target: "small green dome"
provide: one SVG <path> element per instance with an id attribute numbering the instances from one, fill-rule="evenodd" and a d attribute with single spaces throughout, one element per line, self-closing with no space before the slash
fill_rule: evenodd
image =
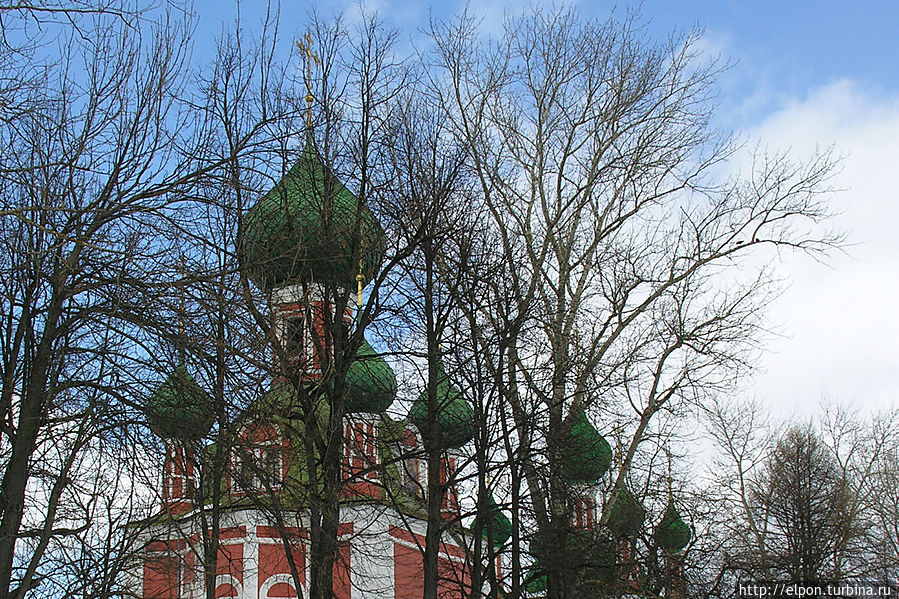
<path id="1" fill-rule="evenodd" d="M 512 526 L 511 522 L 505 515 L 495 501 L 492 493 L 488 493 L 488 508 L 490 511 L 490 517 L 483 528 L 482 532 L 484 539 L 488 539 L 488 528 L 491 535 L 494 549 L 501 547 L 511 538 L 512 532 Z M 478 528 L 478 519 L 476 516 L 473 526 L 475 530 Z"/>
<path id="2" fill-rule="evenodd" d="M 451 383 L 445 373 L 442 360 L 438 360 L 437 387 L 436 391 L 437 401 L 437 425 L 443 437 L 442 446 L 448 448 L 458 448 L 468 442 L 474 436 L 475 424 L 473 410 L 458 388 Z M 419 396 L 412 406 L 409 413 L 409 419 L 419 430 L 427 444 L 428 406 L 428 394 L 426 389 Z"/>
<path id="3" fill-rule="evenodd" d="M 642 527 L 645 517 L 645 510 L 642 505 L 625 485 L 620 491 L 616 500 L 612 507 L 608 523 L 608 527 L 615 536 L 620 537 L 633 537 L 637 535 Z"/>
<path id="4" fill-rule="evenodd" d="M 146 410 L 147 421 L 152 431 L 163 438 L 190 440 L 198 440 L 208 433 L 215 419 L 213 400 L 200 386 L 187 371 L 183 365 L 179 365 L 148 399 Z"/>
<path id="5" fill-rule="evenodd" d="M 611 463 L 612 457 L 611 447 L 606 440 L 589 421 L 582 411 L 575 417 L 571 427 L 570 434 L 562 464 L 562 475 L 569 483 L 595 483 L 606 473 Z"/>
<path id="6" fill-rule="evenodd" d="M 669 501 L 663 518 L 655 530 L 654 537 L 659 547 L 670 553 L 675 553 L 681 551 L 689 542 L 692 536 L 691 529 L 681 518 L 675 506 L 673 501 Z"/>
<path id="7" fill-rule="evenodd" d="M 394 399 L 397 391 L 397 382 L 395 374 L 384 358 L 377 354 L 368 342 L 363 338 L 354 360 L 349 366 L 346 377 L 347 388 L 345 409 L 347 413 L 359 412 L 380 413 L 384 412 Z"/>
<path id="8" fill-rule="evenodd" d="M 354 287 L 360 264 L 353 258 L 355 243 L 361 243 L 363 281 L 369 281 L 378 269 L 383 258 L 383 231 L 373 214 L 325 167 L 311 140 L 307 139 L 306 145 L 299 160 L 277 184 L 251 207 L 245 215 L 238 237 L 238 255 L 252 281 L 264 290 L 300 282 L 325 282 L 346 287 Z"/>

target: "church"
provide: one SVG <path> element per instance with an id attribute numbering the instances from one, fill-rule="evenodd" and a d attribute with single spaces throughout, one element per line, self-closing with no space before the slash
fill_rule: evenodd
<path id="1" fill-rule="evenodd" d="M 428 419 L 426 392 L 417 399 L 405 419 L 395 420 L 386 413 L 397 392 L 396 375 L 387 362 L 364 339 L 347 371 L 337 555 L 332 573 L 336 598 L 411 599 L 422 596 L 427 477 L 421 432 Z M 383 231 L 371 212 L 329 172 L 309 138 L 297 164 L 245 214 L 237 250 L 252 282 L 265 292 L 278 346 L 286 352 L 304 388 L 313 389 L 322 372 L 321 338 L 325 336 L 326 319 L 335 317 L 321 282 L 350 286 L 354 278 L 361 298 L 362 285 L 380 267 Z M 298 399 L 295 385 L 275 375 L 268 390 L 240 415 L 234 447 L 223 448 L 225 467 L 220 477 L 214 587 L 216 598 L 265 599 L 305 597 L 310 574 L 309 499 L 304 494 L 309 473 L 302 417 L 297 419 Z M 200 492 L 212 476 L 208 464 L 217 447 L 203 442 L 214 422 L 211 400 L 182 362 L 148 399 L 147 417 L 151 430 L 164 440 L 166 448 L 158 513 L 146 528 L 145 558 L 139 573 L 140 596 L 146 599 L 204 598 L 210 560 L 203 561 L 212 536 L 209 494 Z M 464 446 L 470 440 L 474 427 L 472 407 L 440 367 L 437 384 L 438 422 L 443 439 L 441 518 L 448 524 L 439 548 L 440 595 L 449 599 L 470 595 L 457 489 L 451 483 Z M 312 397 L 321 422 L 327 421 L 328 402 Z M 349 306 L 341 317 L 348 328 L 354 327 L 354 309 Z M 354 252 L 353 243 L 362 238 L 362 252 Z M 349 256 L 360 255 L 357 269 Z"/>
<path id="2" fill-rule="evenodd" d="M 147 599 L 200 599 L 213 587 L 216 599 L 283 599 L 307 597 L 312 574 L 311 477 L 320 475 L 314 439 L 329 421 L 331 406 L 321 387 L 324 365 L 333 363 L 332 333 L 337 325 L 352 332 L 362 306 L 362 287 L 376 275 L 384 256 L 384 232 L 373 213 L 330 172 L 317 151 L 310 132 L 298 162 L 244 214 L 237 238 L 238 257 L 247 276 L 265 295 L 272 333 L 273 363 L 268 387 L 232 423 L 227 447 L 205 442 L 215 422 L 212 399 L 191 374 L 183 360 L 147 399 L 147 425 L 166 445 L 157 513 L 142 525 L 143 557 L 133 576 L 135 595 Z M 337 547 L 330 583 L 337 599 L 419 599 L 423 594 L 428 499 L 427 460 L 429 395 L 423 390 L 402 419 L 387 413 L 397 394 L 397 377 L 387 361 L 363 338 L 346 371 L 343 390 Z M 527 597 L 545 596 L 548 572 L 579 579 L 584 593 L 645 596 L 634 542 L 644 527 L 645 509 L 626 486 L 617 492 L 606 523 L 599 525 L 604 506 L 598 501 L 598 486 L 613 462 L 612 448 L 583 413 L 573 415 L 568 450 L 563 457 L 562 473 L 571 490 L 571 522 L 563 549 L 550 552 L 539 533 L 521 535 L 529 541 L 523 582 Z M 463 524 L 456 478 L 475 430 L 474 409 L 437 360 L 435 438 L 440 438 L 440 518 L 445 524 L 437 553 L 440 599 L 459 599 L 481 596 L 472 586 L 467 558 L 473 535 Z M 654 534 L 672 581 L 682 580 L 679 552 L 688 544 L 692 532 L 676 511 L 669 492 L 669 505 Z M 512 525 L 490 496 L 491 516 L 483 527 L 497 557 L 488 574 L 500 589 Z M 357 307 L 334 308 L 334 288 L 347 296 L 355 283 Z M 665 597 L 683 597 L 681 583 L 666 585 Z"/>

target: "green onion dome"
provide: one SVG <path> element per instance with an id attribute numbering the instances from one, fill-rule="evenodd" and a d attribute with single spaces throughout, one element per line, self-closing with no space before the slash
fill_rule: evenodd
<path id="1" fill-rule="evenodd" d="M 636 536 L 642 527 L 645 517 L 645 510 L 642 505 L 625 485 L 619 492 L 616 500 L 612 507 L 608 522 L 608 526 L 614 536 L 622 538 Z"/>
<path id="2" fill-rule="evenodd" d="M 163 438 L 187 440 L 198 440 L 208 433 L 215 419 L 213 400 L 200 386 L 187 371 L 183 365 L 179 365 L 148 399 L 146 410 L 148 424 L 153 432 Z"/>
<path id="3" fill-rule="evenodd" d="M 562 475 L 569 483 L 595 483 L 606 473 L 611 463 L 612 457 L 611 447 L 606 440 L 589 421 L 582 411 L 574 417 L 562 463 Z"/>
<path id="4" fill-rule="evenodd" d="M 664 515 L 654 532 L 654 537 L 659 547 L 670 553 L 675 553 L 681 551 L 689 542 L 692 536 L 691 529 L 681 518 L 675 506 L 673 501 L 669 501 Z"/>
<path id="5" fill-rule="evenodd" d="M 474 435 L 475 423 L 473 410 L 458 388 L 451 383 L 445 373 L 442 360 L 438 360 L 437 387 L 436 391 L 437 405 L 437 425 L 442 437 L 442 448 L 458 448 L 468 442 Z M 413 404 L 409 414 L 409 419 L 421 432 L 425 443 L 428 442 L 427 428 L 428 424 L 428 394 L 426 388 Z"/>
<path id="6" fill-rule="evenodd" d="M 324 282 L 345 287 L 354 287 L 359 268 L 359 261 L 353 259 L 356 243 L 361 249 L 363 281 L 369 281 L 377 270 L 383 258 L 383 231 L 373 214 L 331 173 L 315 150 L 311 139 L 307 139 L 306 145 L 299 160 L 275 186 L 246 212 L 238 238 L 238 256 L 251 280 L 259 287 L 265 290 L 300 282 Z"/>
<path id="7" fill-rule="evenodd" d="M 495 501 L 492 493 L 488 493 L 488 507 L 490 515 L 483 528 L 483 537 L 488 540 L 488 530 L 491 537 L 492 535 L 492 544 L 495 549 L 501 547 L 511 538 L 512 532 L 512 526 L 511 522 L 505 515 Z M 473 526 L 475 530 L 478 528 L 478 519 L 476 516 Z"/>
<path id="8" fill-rule="evenodd" d="M 345 409 L 347 413 L 357 412 L 380 413 L 384 412 L 394 399 L 397 391 L 397 380 L 394 372 L 382 356 L 378 355 L 364 338 L 356 354 L 354 361 L 350 364 L 346 376 L 346 382 L 347 388 Z"/>

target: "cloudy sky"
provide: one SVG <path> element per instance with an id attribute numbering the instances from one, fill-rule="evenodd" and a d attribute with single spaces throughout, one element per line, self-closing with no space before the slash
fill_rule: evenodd
<path id="1" fill-rule="evenodd" d="M 780 416 L 808 416 L 823 398 L 869 410 L 899 407 L 899 236 L 899 204 L 894 195 L 899 186 L 899 9 L 895 0 L 868 0 L 862 4 L 833 0 L 711 0 L 697 1 L 645 0 L 640 11 L 650 34 L 660 37 L 697 27 L 703 30 L 702 50 L 732 63 L 720 82 L 718 125 L 748 140 L 804 156 L 819 148 L 834 147 L 844 162 L 834 185 L 843 190 L 830 199 L 839 216 L 834 224 L 849 236 L 845 253 L 835 253 L 823 264 L 807 258 L 785 256 L 778 269 L 789 281 L 779 301 L 771 307 L 771 322 L 783 335 L 771 339 L 757 374 L 739 393 L 764 401 Z M 426 2 L 368 1 L 367 10 L 376 10 L 411 38 L 426 25 L 430 13 L 442 18 L 464 8 L 464 1 L 439 2 L 431 9 Z M 204 0 L 198 3 L 198 36 L 209 38 L 221 29 L 221 19 L 233 19 L 218 1 Z M 498 27 L 505 10 L 520 3 L 471 0 L 468 10 L 483 16 L 485 27 Z M 280 8 L 287 35 L 301 32 L 310 3 L 285 1 Z M 582 0 L 575 3 L 585 14 L 604 16 L 617 5 L 611 2 Z M 348 0 L 316 5 L 322 11 L 344 9 L 352 19 L 359 6 Z M 243 14 L 252 21 L 254 7 L 244 5 Z M 620 1 L 615 10 L 622 12 L 630 3 Z"/>
<path id="2" fill-rule="evenodd" d="M 823 398 L 872 410 L 899 406 L 899 313 L 899 238 L 896 233 L 899 209 L 895 194 L 899 184 L 899 5 L 892 3 L 718 1 L 673 3 L 658 1 L 644 3 L 644 13 L 662 30 L 699 24 L 705 31 L 705 44 L 736 64 L 722 79 L 722 125 L 776 148 L 788 149 L 803 157 L 819 147 L 834 146 L 844 161 L 835 185 L 843 190 L 830 199 L 839 215 L 834 224 L 847 233 L 848 247 L 822 264 L 806 259 L 785 257 L 780 271 L 791 280 L 779 301 L 771 308 L 771 319 L 784 334 L 770 342 L 758 375 L 748 382 L 742 392 L 768 402 L 781 415 L 809 415 Z"/>

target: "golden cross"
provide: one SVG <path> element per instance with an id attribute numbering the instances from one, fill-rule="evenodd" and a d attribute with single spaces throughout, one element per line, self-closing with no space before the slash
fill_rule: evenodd
<path id="1" fill-rule="evenodd" d="M 306 78 L 307 94 L 305 98 L 307 105 L 307 127 L 311 128 L 312 105 L 314 98 L 311 92 L 312 78 L 312 63 L 320 64 L 320 58 L 312 52 L 313 41 L 309 30 L 304 36 L 305 44 L 298 40 L 297 45 L 301 52 L 305 53 L 306 71 Z"/>

